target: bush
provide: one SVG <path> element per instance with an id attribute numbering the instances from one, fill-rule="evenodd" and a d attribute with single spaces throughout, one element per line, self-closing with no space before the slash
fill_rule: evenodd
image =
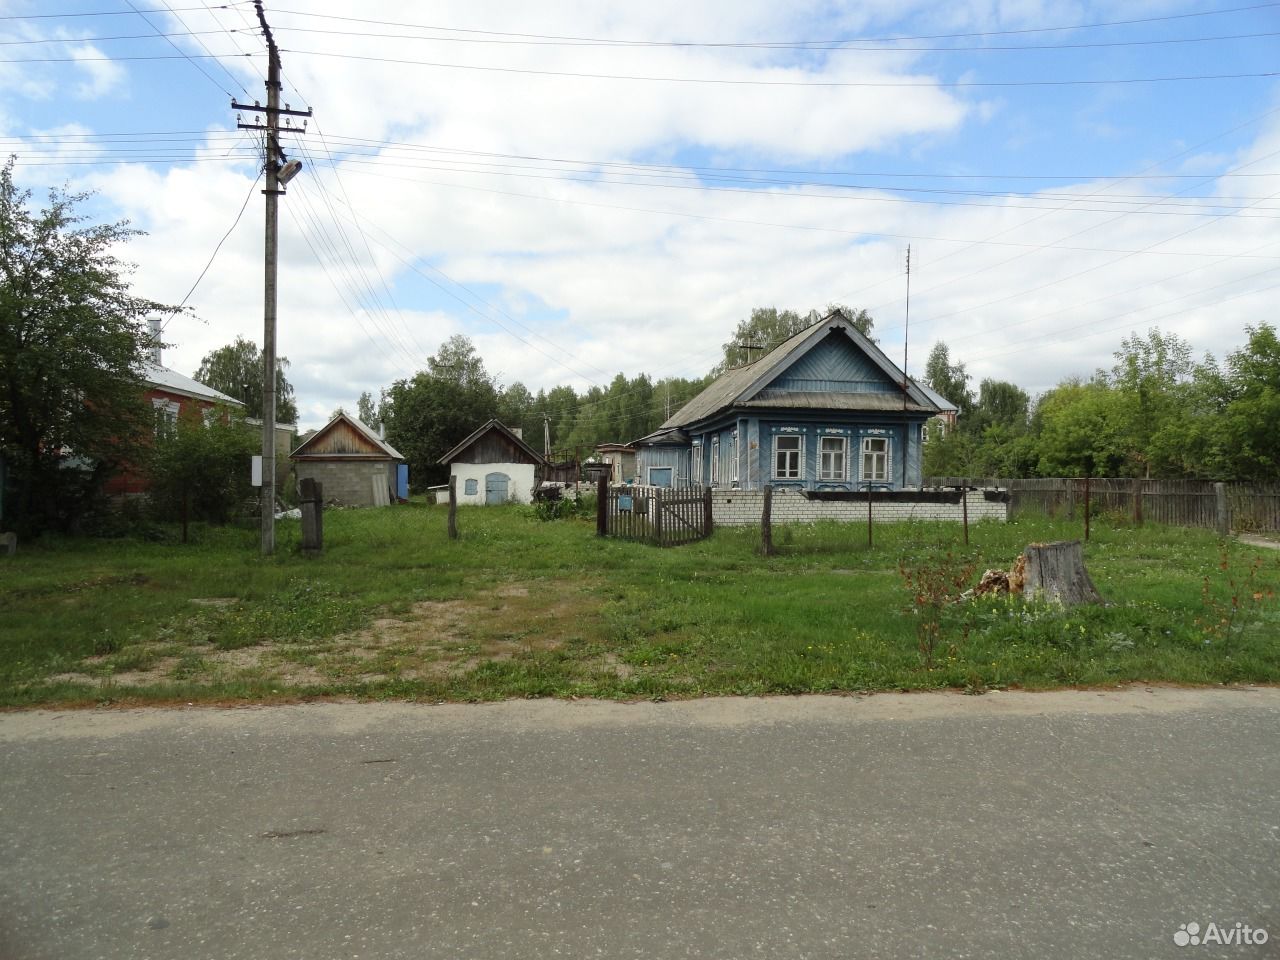
<path id="1" fill-rule="evenodd" d="M 152 505 L 158 518 L 172 520 L 186 518 L 224 525 L 231 519 L 236 507 L 251 496 L 250 471 L 251 458 L 257 449 L 257 440 L 242 418 L 229 411 L 217 410 L 207 421 L 197 410 L 179 418 L 178 422 L 158 435 L 148 463 Z"/>

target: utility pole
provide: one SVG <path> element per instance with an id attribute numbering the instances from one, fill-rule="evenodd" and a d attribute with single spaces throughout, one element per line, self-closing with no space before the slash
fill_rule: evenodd
<path id="1" fill-rule="evenodd" d="M 764 345 L 752 342 L 739 343 L 734 345 L 746 352 L 746 365 L 750 365 L 752 361 L 751 356 L 751 350 L 756 349 L 762 350 Z"/>
<path id="2" fill-rule="evenodd" d="M 551 455 L 551 448 L 549 424 L 550 419 L 548 415 L 544 414 L 544 455 L 549 462 Z"/>
<path id="3" fill-rule="evenodd" d="M 907 369 L 908 363 L 910 278 L 911 256 L 911 248 L 909 243 L 906 255 L 906 296 L 904 322 L 904 352 L 903 375 L 903 454 L 900 458 L 902 465 L 902 483 L 904 490 L 907 484 L 907 466 L 909 458 L 910 432 L 905 414 L 907 409 L 908 397 L 908 376 Z"/>
<path id="4" fill-rule="evenodd" d="M 267 104 L 264 108 L 257 101 L 252 106 L 232 101 L 232 108 L 266 115 L 264 142 L 265 208 L 264 274 L 263 399 L 262 477 L 261 500 L 261 553 L 265 556 L 274 554 L 275 467 L 277 282 L 278 240 L 278 197 L 285 192 L 282 188 L 301 168 L 300 160 L 289 162 L 280 146 L 280 115 L 309 117 L 312 110 L 298 111 L 280 107 L 281 67 L 279 51 L 266 18 L 262 0 L 254 0 L 255 9 L 268 47 L 269 63 L 266 82 Z M 238 128 L 264 130 L 261 118 L 255 118 L 255 124 L 237 123 Z M 290 121 L 288 131 L 302 133 L 306 128 L 293 128 Z"/>

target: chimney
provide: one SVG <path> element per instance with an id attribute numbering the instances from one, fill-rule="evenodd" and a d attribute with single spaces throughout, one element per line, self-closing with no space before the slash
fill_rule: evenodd
<path id="1" fill-rule="evenodd" d="M 522 440 L 522 428 L 518 427 L 512 427 L 514 428 L 509 428 L 512 434 L 518 438 Z"/>
<path id="2" fill-rule="evenodd" d="M 378 435 L 380 439 L 385 440 L 386 431 L 385 428 L 385 423 L 378 423 Z"/>
<path id="3" fill-rule="evenodd" d="M 157 366 L 162 366 L 161 353 L 162 321 L 157 317 L 150 317 L 147 321 L 149 332 L 149 345 L 148 350 L 151 362 Z"/>

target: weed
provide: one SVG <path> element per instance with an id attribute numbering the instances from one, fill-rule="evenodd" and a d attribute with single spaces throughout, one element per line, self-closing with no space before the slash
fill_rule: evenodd
<path id="1" fill-rule="evenodd" d="M 900 560 L 898 569 L 911 596 L 911 612 L 916 616 L 917 648 L 926 670 L 934 670 L 937 653 L 949 628 L 959 619 L 951 613 L 961 594 L 972 581 L 978 563 L 971 559 L 957 559 L 949 549 L 942 557 L 927 557 L 909 564 L 907 559 Z"/>
<path id="2" fill-rule="evenodd" d="M 1201 600 L 1205 613 L 1195 621 L 1202 631 L 1206 644 L 1220 643 L 1224 650 L 1230 649 L 1233 640 L 1260 620 L 1267 606 L 1274 603 L 1276 596 L 1274 589 L 1260 584 L 1259 579 L 1262 563 L 1261 556 L 1254 557 L 1242 571 L 1232 565 L 1228 551 L 1222 550 L 1218 566 L 1220 574 L 1218 585 L 1212 585 L 1210 575 L 1203 576 Z"/>

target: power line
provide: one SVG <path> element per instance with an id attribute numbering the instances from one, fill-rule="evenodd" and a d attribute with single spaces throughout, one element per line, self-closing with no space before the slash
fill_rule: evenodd
<path id="1" fill-rule="evenodd" d="M 179 12 L 174 10 L 166 0 L 161 0 L 162 4 L 178 21 L 188 33 L 206 53 L 212 55 L 212 52 L 197 33 L 191 31 L 189 26 L 181 16 Z M 248 90 L 244 85 L 220 60 L 215 60 L 222 70 L 247 96 L 251 96 Z"/>
<path id="2" fill-rule="evenodd" d="M 188 7 L 173 8 L 166 5 L 166 9 L 152 8 L 140 10 L 135 7 L 132 11 L 111 10 L 47 14 L 36 14 L 6 15 L 0 16 L 0 21 L 19 20 L 62 19 L 91 17 L 128 16 L 131 12 L 137 14 L 175 12 L 188 12 L 208 9 L 207 5 Z M 252 0 L 240 0 L 229 4 L 218 5 L 215 9 L 227 9 L 243 6 Z"/>
<path id="3" fill-rule="evenodd" d="M 1280 71 L 1233 74 L 1176 75 L 1157 77 L 995 81 L 957 80 L 930 80 L 922 82 L 890 81 L 834 81 L 739 79 L 696 77 L 682 77 L 545 70 L 489 65 L 463 64 L 289 48 L 287 52 L 303 55 L 432 68 L 583 79 L 595 79 L 640 82 L 804 88 L 997 88 L 1122 85 L 1175 82 L 1198 82 L 1265 78 L 1280 76 Z M 0 60 L 0 62 L 44 62 L 36 60 Z"/>
<path id="4" fill-rule="evenodd" d="M 164 37 L 171 46 L 178 51 L 182 58 L 187 60 L 203 75 L 212 83 L 226 94 L 230 98 L 234 98 L 233 94 L 217 81 L 191 56 L 184 51 L 170 38 Z M 131 9 L 158 34 L 163 36 L 162 31 L 151 22 L 143 12 L 136 7 L 132 0 L 125 0 Z M 131 58 L 93 57 L 89 58 L 70 58 L 68 59 L 101 60 L 129 59 Z M 175 59 L 169 57 L 159 59 Z"/>
<path id="5" fill-rule="evenodd" d="M 700 47 L 744 47 L 824 49 L 823 45 L 843 44 L 851 42 L 880 43 L 1018 35 L 1091 29 L 1171 21 L 1257 10 L 1280 6 L 1276 1 L 1261 4 L 1161 16 L 1045 27 L 911 36 L 905 35 L 871 38 L 844 38 L 803 41 L 786 41 L 761 43 L 723 42 L 695 42 L 632 40 L 519 33 L 447 27 L 316 13 L 309 11 L 278 9 L 276 13 L 367 24 L 424 29 L 525 39 L 618 44 L 643 46 Z"/>
<path id="6" fill-rule="evenodd" d="M 488 65 L 462 64 L 288 48 L 283 48 L 282 52 L 322 57 L 433 68 L 584 79 L 693 84 L 803 88 L 869 88 L 874 89 L 997 88 L 1122 85 L 1254 79 L 1262 79 L 1280 76 L 1280 71 L 1231 74 L 1174 75 L 1156 77 L 993 81 L 960 80 L 950 81 L 933 79 L 920 82 L 880 81 L 795 81 L 658 76 L 542 70 Z M 136 55 L 85 57 L 0 58 L 0 63 L 20 64 L 149 61 L 212 59 L 231 58 L 229 54 L 189 54 L 182 52 L 178 55 Z M 235 57 L 250 57 L 252 54 L 236 54 Z"/>
<path id="7" fill-rule="evenodd" d="M 336 143 L 381 147 L 385 146 L 432 152 L 453 153 L 487 157 L 606 167 L 614 166 L 650 170 L 739 173 L 792 174 L 799 176 L 826 176 L 892 178 L 1034 180 L 1152 180 L 1205 179 L 1206 174 L 1142 173 L 1133 174 L 1085 172 L 1043 174 L 919 172 L 831 169 L 773 168 L 683 165 L 614 161 L 474 150 L 420 143 L 329 134 L 329 139 Z M 58 140 L 96 140 L 115 138 L 183 138 L 197 143 L 207 137 L 238 137 L 234 130 L 180 130 L 176 131 L 123 131 L 88 133 L 58 133 Z M 1213 178 L 1275 177 L 1279 172 L 1264 173 L 1221 172 L 1213 174 Z M 1277 112 L 1280 107 L 1252 119 L 1225 133 L 1233 132 Z M 0 143 L 26 143 L 26 137 L 0 137 Z M 1201 145 L 1226 134 L 1220 134 Z"/>
<path id="8" fill-rule="evenodd" d="M 772 43 L 702 44 L 667 42 L 616 41 L 599 39 L 577 40 L 508 39 L 496 37 L 427 36 L 423 35 L 284 26 L 280 32 L 417 41 L 530 46 L 547 46 L 580 48 L 601 47 L 632 49 L 650 49 L 667 47 L 684 48 L 747 49 L 836 53 L 896 53 L 913 52 L 953 53 L 994 53 L 1136 47 L 1265 39 L 1277 36 L 1280 32 L 1256 32 L 1210 36 L 1162 38 L 1156 39 L 1024 45 L 916 46 L 848 46 L 843 44 L 887 43 L 891 41 L 849 39 L 836 46 L 815 47 L 801 44 Z"/>
<path id="9" fill-rule="evenodd" d="M 235 230 L 258 184 L 262 178 L 261 172 L 251 185 L 243 203 L 236 216 L 231 226 L 218 242 L 204 267 L 178 306 L 169 317 L 161 326 L 161 332 L 184 307 L 211 267 L 223 245 Z"/>
<path id="10" fill-rule="evenodd" d="M 577 200 L 554 196 L 522 193 L 457 183 L 448 183 L 429 179 L 403 177 L 372 171 L 355 170 L 381 179 L 431 185 L 510 197 L 594 208 L 635 212 L 702 221 L 798 230 L 859 238 L 875 238 L 964 244 L 968 245 L 979 244 L 1020 248 L 1042 249 L 1046 245 L 993 240 L 976 240 L 915 234 L 896 234 L 877 231 L 857 230 L 806 224 L 784 223 L 743 218 L 734 218 L 595 201 Z M 1054 249 L 1082 252 L 1128 253 L 1147 252 L 1118 248 L 1048 245 Z M 1193 251 L 1154 251 L 1155 255 L 1189 257 L 1219 257 L 1221 252 L 1205 253 Z M 1262 257 L 1258 259 L 1277 259 L 1274 257 Z"/>

